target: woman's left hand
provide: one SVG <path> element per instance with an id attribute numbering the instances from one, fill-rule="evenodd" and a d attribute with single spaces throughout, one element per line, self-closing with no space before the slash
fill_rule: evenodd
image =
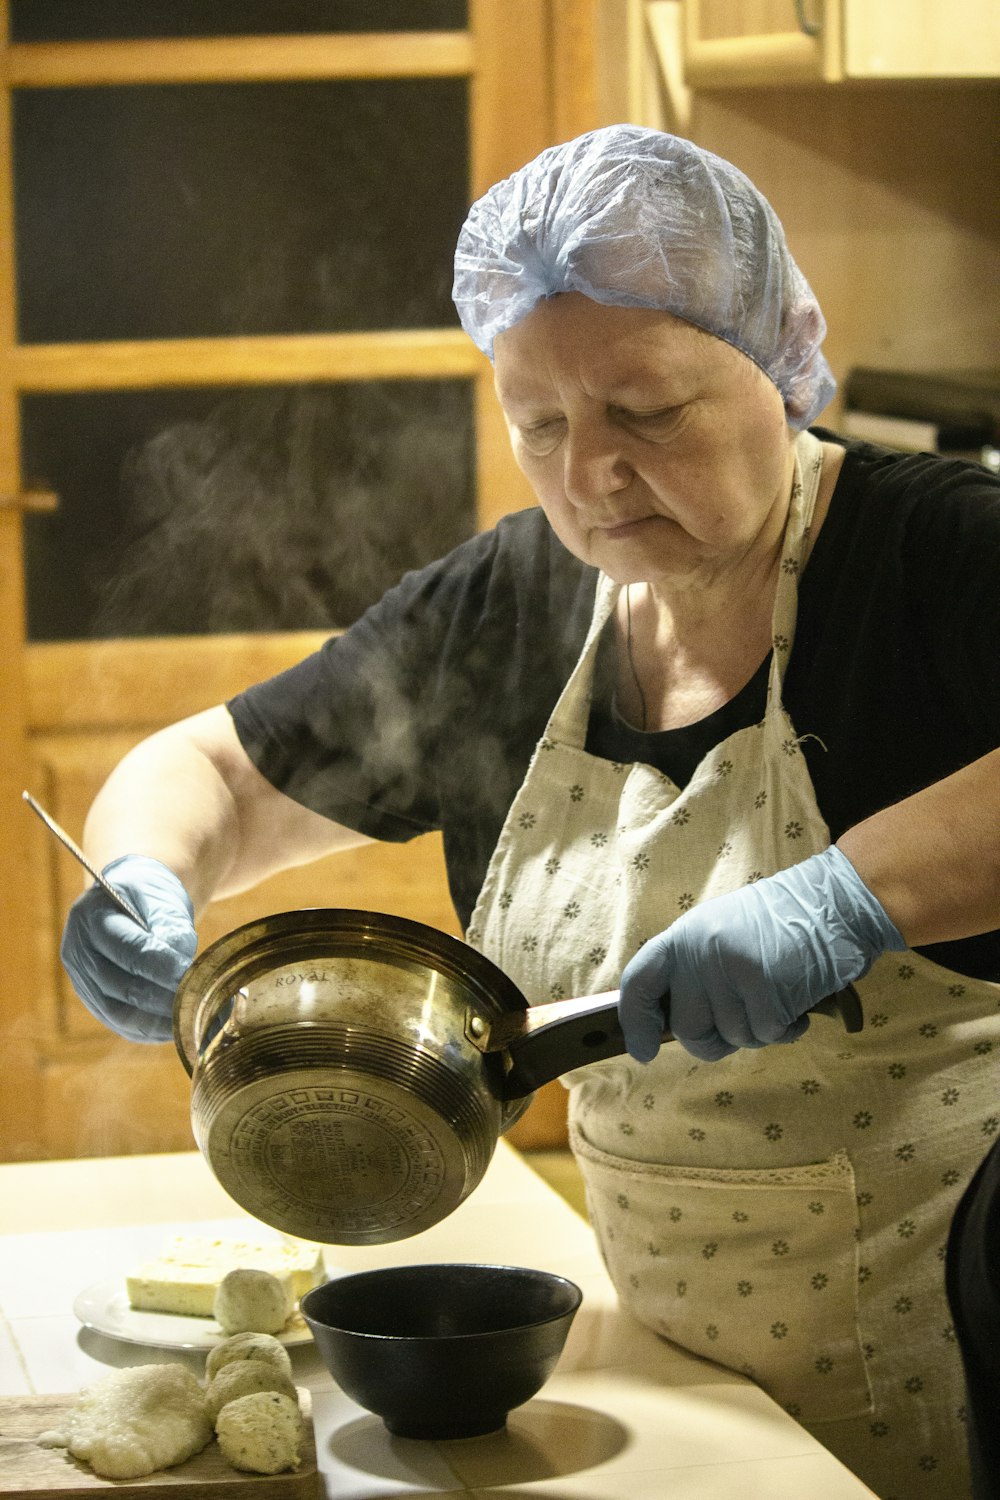
<path id="1" fill-rule="evenodd" d="M 630 1056 L 649 1063 L 658 1051 L 666 1027 L 694 1057 L 714 1062 L 738 1049 L 794 1040 L 807 1028 L 809 1009 L 863 974 L 884 951 L 906 949 L 906 941 L 844 854 L 833 845 L 822 853 L 777 874 L 693 908 L 642 947 L 625 968 L 621 981 L 620 1016 Z"/>

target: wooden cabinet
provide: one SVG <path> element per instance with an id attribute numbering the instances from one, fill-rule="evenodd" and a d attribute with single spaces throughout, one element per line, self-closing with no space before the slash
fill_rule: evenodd
<path id="1" fill-rule="evenodd" d="M 714 87 L 734 83 L 765 82 L 784 83 L 837 78 L 841 72 L 839 16 L 832 15 L 838 0 L 738 0 L 683 0 L 683 53 L 685 81 L 692 87 Z M 811 9 L 821 5 L 823 14 L 817 19 Z"/>
<path id="2" fill-rule="evenodd" d="M 926 78 L 987 78 L 1000 76 L 1000 8 L 991 0 L 909 0 L 905 5 L 896 0 L 841 0 L 844 74 L 845 78 Z"/>
<path id="3" fill-rule="evenodd" d="M 984 78 L 1000 76 L 1000 9 L 993 0 L 683 0 L 685 78 L 693 88 L 878 79 Z"/>

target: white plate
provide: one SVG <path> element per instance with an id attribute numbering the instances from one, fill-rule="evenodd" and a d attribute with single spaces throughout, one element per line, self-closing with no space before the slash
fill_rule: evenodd
<path id="1" fill-rule="evenodd" d="M 227 1337 L 215 1319 L 136 1310 L 130 1305 L 125 1285 L 120 1279 L 97 1282 L 80 1292 L 73 1303 L 74 1314 L 85 1327 L 126 1342 L 154 1347 L 208 1351 Z M 277 1337 L 285 1346 L 293 1346 L 308 1342 L 312 1338 L 307 1325 L 297 1311 Z"/>

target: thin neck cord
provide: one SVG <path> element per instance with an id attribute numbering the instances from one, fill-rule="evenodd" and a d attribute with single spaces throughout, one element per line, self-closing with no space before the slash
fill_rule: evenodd
<path id="1" fill-rule="evenodd" d="M 635 663 L 633 652 L 632 620 L 630 598 L 630 588 L 626 584 L 626 650 L 631 673 L 639 699 L 641 714 L 641 729 L 644 733 L 647 728 L 647 710 L 646 701 Z"/>

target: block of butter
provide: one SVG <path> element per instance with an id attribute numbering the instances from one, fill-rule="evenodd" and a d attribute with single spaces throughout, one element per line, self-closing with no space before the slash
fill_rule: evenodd
<path id="1" fill-rule="evenodd" d="M 288 1276 L 295 1300 L 326 1279 L 321 1252 L 317 1247 L 305 1244 L 229 1239 L 178 1235 L 169 1240 L 156 1260 L 139 1265 L 125 1276 L 129 1305 L 138 1310 L 212 1318 L 215 1295 L 219 1285 L 228 1272 L 240 1268 L 262 1269 L 282 1279 Z"/>

